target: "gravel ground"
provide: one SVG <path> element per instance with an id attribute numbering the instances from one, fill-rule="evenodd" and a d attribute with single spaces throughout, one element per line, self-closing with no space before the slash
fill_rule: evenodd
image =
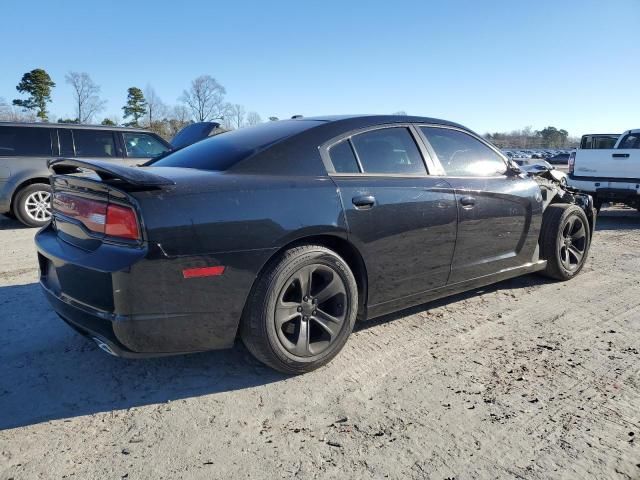
<path id="1" fill-rule="evenodd" d="M 531 275 L 402 312 L 359 326 L 340 355 L 328 366 L 305 376 L 285 377 L 259 365 L 240 344 L 232 350 L 172 358 L 131 361 L 112 358 L 69 329 L 51 312 L 39 290 L 32 229 L 25 229 L 8 219 L 0 220 L 0 321 L 0 479 L 64 478 L 155 479 L 198 478 L 515 478 L 538 479 L 557 478 L 640 479 L 640 213 L 609 209 L 600 217 L 588 263 L 580 276 L 569 283 L 556 283 Z"/>

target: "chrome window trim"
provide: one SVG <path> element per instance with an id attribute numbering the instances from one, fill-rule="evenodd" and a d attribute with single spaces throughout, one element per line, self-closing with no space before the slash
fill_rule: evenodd
<path id="1" fill-rule="evenodd" d="M 498 178 L 506 178 L 506 170 L 509 164 L 507 157 L 494 146 L 478 135 L 472 132 L 458 127 L 438 124 L 416 123 L 414 125 L 421 139 L 428 147 L 433 156 L 435 162 L 437 162 L 439 172 L 433 176 L 439 176 L 451 178 L 477 178 L 475 179 L 483 178 L 487 179 Z M 505 173 L 500 175 L 481 176 L 465 175 L 448 175 L 444 169 L 435 151 L 421 129 L 421 127 L 438 128 L 454 130 L 467 135 L 479 141 L 490 149 L 502 159 L 505 165 Z"/>
<path id="2" fill-rule="evenodd" d="M 435 166 L 430 154 L 415 128 L 413 123 L 405 122 L 403 123 L 390 123 L 364 127 L 349 131 L 336 136 L 322 144 L 318 147 L 321 158 L 329 176 L 342 177 L 355 177 L 359 178 L 366 177 L 411 178 L 422 178 L 430 176 L 430 172 Z M 402 174 L 376 173 L 364 172 L 358 153 L 351 140 L 354 136 L 373 131 L 389 128 L 404 128 L 408 130 L 422 158 L 423 164 L 425 168 L 425 172 L 412 174 Z M 336 172 L 329 154 L 329 150 L 334 146 L 344 140 L 348 141 L 356 159 L 360 172 L 346 173 Z"/>

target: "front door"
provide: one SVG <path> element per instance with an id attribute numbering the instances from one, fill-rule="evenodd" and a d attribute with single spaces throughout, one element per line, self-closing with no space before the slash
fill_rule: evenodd
<path id="1" fill-rule="evenodd" d="M 515 175 L 506 175 L 506 161 L 492 148 L 477 138 L 459 129 L 426 126 L 419 128 L 440 162 L 444 179 L 453 187 L 456 196 L 458 217 L 458 233 L 449 282 L 451 284 L 487 275 L 530 262 L 534 255 L 540 230 L 542 200 L 537 183 L 528 177 Z"/>

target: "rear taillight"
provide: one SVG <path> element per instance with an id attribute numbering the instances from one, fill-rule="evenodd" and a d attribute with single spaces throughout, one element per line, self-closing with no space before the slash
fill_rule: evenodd
<path id="1" fill-rule="evenodd" d="M 139 240 L 140 236 L 136 214 L 132 208 L 113 204 L 109 204 L 107 210 L 105 230 L 105 234 L 111 236 L 135 240 Z"/>
<path id="2" fill-rule="evenodd" d="M 55 192 L 53 198 L 53 210 L 80 222 L 90 231 L 108 236 L 133 240 L 140 240 L 140 233 L 136 213 L 131 207 L 124 206 L 91 199 L 70 194 Z"/>
<path id="3" fill-rule="evenodd" d="M 569 174 L 573 174 L 574 173 L 574 169 L 576 153 L 575 151 L 574 151 L 570 153 L 570 154 L 568 162 L 568 172 Z"/>

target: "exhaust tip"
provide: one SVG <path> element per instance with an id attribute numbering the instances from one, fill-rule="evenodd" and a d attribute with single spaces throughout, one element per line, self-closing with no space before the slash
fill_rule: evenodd
<path id="1" fill-rule="evenodd" d="M 113 356 L 117 356 L 117 355 L 108 344 L 96 337 L 92 337 L 92 338 L 99 348 L 105 352 Z"/>

